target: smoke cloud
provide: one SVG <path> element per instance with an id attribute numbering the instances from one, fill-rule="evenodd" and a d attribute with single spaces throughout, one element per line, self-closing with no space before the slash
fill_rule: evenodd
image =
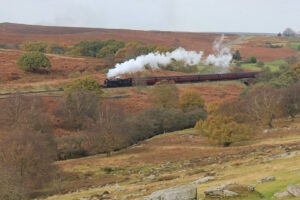
<path id="1" fill-rule="evenodd" d="M 116 64 L 115 68 L 109 70 L 107 77 L 110 78 L 117 77 L 123 74 L 134 73 L 145 70 L 146 68 L 150 68 L 154 70 L 158 69 L 162 66 L 165 66 L 171 63 L 173 60 L 182 61 L 185 63 L 185 66 L 189 66 L 197 64 L 202 63 L 206 65 L 213 65 L 221 67 L 228 67 L 232 59 L 232 56 L 229 48 L 227 48 L 223 45 L 224 37 L 223 35 L 220 39 L 215 41 L 213 46 L 214 54 L 208 56 L 203 62 L 202 60 L 203 52 L 201 51 L 198 52 L 194 51 L 187 51 L 183 48 L 179 48 L 171 52 L 163 53 L 155 52 L 157 53 L 150 53 L 146 55 L 142 55 L 137 57 L 136 59 L 132 59 L 120 64 Z"/>
<path id="2" fill-rule="evenodd" d="M 209 55 L 204 62 L 207 65 L 213 65 L 222 67 L 226 68 L 229 66 L 232 59 L 232 55 L 229 48 L 227 48 L 224 44 L 224 35 L 222 35 L 220 39 L 214 41 L 213 49 L 214 53 L 213 55 Z"/>
<path id="3" fill-rule="evenodd" d="M 108 78 L 116 77 L 123 74 L 129 73 L 133 73 L 145 70 L 146 66 L 151 68 L 155 70 L 160 68 L 160 66 L 165 66 L 171 63 L 173 59 L 176 60 L 180 61 L 184 61 L 185 65 L 193 65 L 197 64 L 201 61 L 203 53 L 204 52 L 188 51 L 187 51 L 183 48 L 179 48 L 171 52 L 163 53 L 155 52 L 157 53 L 152 53 L 145 55 L 139 56 L 135 59 L 132 59 L 120 64 L 117 64 L 114 69 L 109 70 L 108 74 L 107 75 Z"/>

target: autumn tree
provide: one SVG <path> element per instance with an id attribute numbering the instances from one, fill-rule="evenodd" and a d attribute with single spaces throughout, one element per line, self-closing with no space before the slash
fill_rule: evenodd
<path id="1" fill-rule="evenodd" d="M 93 154 L 94 153 L 105 152 L 110 157 L 111 152 L 124 146 L 124 143 L 128 142 L 128 139 L 126 135 L 128 130 L 128 127 L 126 123 L 126 116 L 123 107 L 116 103 L 107 101 L 103 101 L 100 106 L 97 110 L 98 113 L 95 125 L 92 129 L 89 135 L 89 142 L 92 147 L 90 147 Z"/>
<path id="2" fill-rule="evenodd" d="M 204 136 L 209 138 L 212 142 L 219 144 L 217 145 L 229 146 L 233 143 L 238 142 L 249 139 L 253 136 L 253 132 L 252 130 L 248 125 L 236 122 L 234 118 L 230 116 L 226 115 L 222 113 L 214 113 L 214 114 L 207 116 L 209 117 L 205 120 L 201 120 L 196 124 L 195 128 L 198 132 L 200 134 Z"/>
<path id="3" fill-rule="evenodd" d="M 52 133 L 52 124 L 50 119 L 47 114 L 45 105 L 43 103 L 42 99 L 35 97 L 27 97 L 20 94 L 16 94 L 1 102 L 0 120 L 2 129 L 0 133 L 0 199 L 18 200 L 27 199 L 35 189 L 41 189 L 42 186 L 50 181 L 52 177 L 52 173 L 55 168 L 52 163 L 56 157 L 56 147 Z"/>
<path id="4" fill-rule="evenodd" d="M 2 129 L 9 130 L 21 128 L 41 132 L 52 132 L 52 124 L 49 116 L 46 111 L 46 107 L 41 98 L 37 97 L 28 97 L 21 94 L 17 93 L 2 101 L 0 109 L 1 112 L 0 117 L 0 122 Z"/>
<path id="5" fill-rule="evenodd" d="M 248 120 L 256 123 L 257 124 L 264 125 L 268 125 L 271 129 L 273 126 L 273 120 L 277 117 L 281 116 L 282 115 L 282 111 L 281 102 L 283 97 L 282 96 L 277 89 L 270 87 L 257 87 L 248 93 L 243 99 L 242 103 L 240 107 L 242 111 L 243 116 Z"/>
<path id="6" fill-rule="evenodd" d="M 40 189 L 52 180 L 55 170 L 53 162 L 56 158 L 56 147 L 53 141 L 49 138 L 53 137 L 49 134 L 28 130 L 19 129 L 17 130 L 12 130 L 8 132 L 2 132 L 0 135 L 0 170 L 1 168 L 0 176 L 1 180 L 0 183 L 0 199 L 19 200 L 27 199 L 35 190 Z"/>
<path id="7" fill-rule="evenodd" d="M 290 86 L 286 88 L 282 89 L 282 98 L 281 105 L 284 110 L 284 112 L 294 120 L 295 116 L 300 113 L 300 85 L 299 83 Z"/>
<path id="8" fill-rule="evenodd" d="M 94 123 L 97 117 L 97 109 L 99 105 L 100 101 L 100 96 L 97 94 L 89 91 L 81 90 L 73 91 L 64 95 L 64 96 L 55 112 L 55 114 L 58 118 L 60 122 L 60 126 L 64 128 L 69 129 L 81 130 L 90 126 Z"/>
<path id="9" fill-rule="evenodd" d="M 158 106 L 164 108 L 173 108 L 178 106 L 179 96 L 179 94 L 178 89 L 174 83 L 171 83 L 167 81 L 160 81 L 153 86 L 151 93 L 151 98 L 153 103 Z"/>
<path id="10" fill-rule="evenodd" d="M 200 109 L 204 109 L 205 107 L 205 103 L 203 99 L 199 93 L 200 92 L 194 91 L 186 91 L 180 98 L 180 107 L 185 111 L 186 111 L 190 109 L 196 108 Z"/>
<path id="11" fill-rule="evenodd" d="M 38 41 L 27 41 L 29 42 L 24 42 L 21 46 L 20 48 L 24 51 L 35 51 L 45 53 L 48 45 L 47 43 Z"/>

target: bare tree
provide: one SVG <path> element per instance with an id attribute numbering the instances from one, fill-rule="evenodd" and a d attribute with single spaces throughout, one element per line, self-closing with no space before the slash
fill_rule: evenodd
<path id="1" fill-rule="evenodd" d="M 242 114 L 249 120 L 255 122 L 259 124 L 268 125 L 271 129 L 273 126 L 273 119 L 282 115 L 282 111 L 281 104 L 282 96 L 279 92 L 279 90 L 269 87 L 259 87 L 248 93 L 244 99 L 244 100 L 241 105 L 242 105 L 241 109 L 243 109 Z"/>
<path id="2" fill-rule="evenodd" d="M 19 94 L 15 94 L 10 97 L 4 100 L 1 105 L 0 119 L 1 127 L 9 130 L 14 129 L 23 128 L 36 131 L 45 132 L 52 132 L 52 124 L 49 116 L 46 111 L 46 107 L 41 98 L 37 97 L 27 97 L 23 95 Z"/>
<path id="3" fill-rule="evenodd" d="M 55 168 L 56 167 L 52 164 L 56 157 L 56 147 L 52 140 L 49 140 L 50 136 L 44 133 L 36 132 L 29 130 L 20 130 L 22 129 L 9 132 L 2 133 L 0 143 L 0 167 L 1 171 L 0 175 L 1 179 L 0 186 L 0 199 L 19 200 L 27 199 L 34 190 L 40 188 L 50 181 Z"/>
<path id="4" fill-rule="evenodd" d="M 294 120 L 295 116 L 300 113 L 300 83 L 289 86 L 288 88 L 284 88 L 282 91 L 283 95 L 282 102 L 282 107 L 284 110 L 285 114 L 289 116 Z"/>
<path id="5" fill-rule="evenodd" d="M 129 138 L 125 134 L 128 130 L 126 122 L 125 112 L 121 106 L 115 103 L 107 101 L 104 101 L 99 108 L 95 127 L 93 129 L 92 133 L 89 138 L 90 139 L 90 143 L 93 147 L 95 153 L 103 151 L 103 152 L 107 153 L 107 156 L 110 156 L 111 152 L 117 149 L 122 148 Z"/>
<path id="6" fill-rule="evenodd" d="M 55 114 L 61 122 L 61 126 L 65 128 L 71 129 L 75 129 L 80 130 L 84 128 L 88 128 L 96 120 L 97 116 L 97 112 L 99 105 L 100 101 L 100 97 L 97 93 L 83 90 L 80 90 L 68 93 L 63 99 L 58 107 L 55 112 Z"/>

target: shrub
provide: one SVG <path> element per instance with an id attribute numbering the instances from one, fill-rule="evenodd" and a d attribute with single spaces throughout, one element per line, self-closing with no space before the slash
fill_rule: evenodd
<path id="1" fill-rule="evenodd" d="M 19 49 L 19 45 L 17 44 L 0 44 L 0 48 L 7 49 Z"/>
<path id="2" fill-rule="evenodd" d="M 151 93 L 151 97 L 152 101 L 154 104 L 163 108 L 168 108 L 177 107 L 178 105 L 179 94 L 178 93 L 178 89 L 174 83 L 170 83 L 167 81 L 160 81 L 153 86 Z"/>
<path id="3" fill-rule="evenodd" d="M 80 42 L 74 45 L 71 51 L 72 54 L 74 55 L 81 56 L 96 57 L 97 54 L 100 49 L 103 48 L 104 44 L 102 42 L 98 41 L 80 41 Z"/>
<path id="4" fill-rule="evenodd" d="M 257 61 L 256 57 L 252 56 L 254 57 L 251 57 L 249 61 L 251 62 L 249 63 L 256 63 Z"/>
<path id="5" fill-rule="evenodd" d="M 47 51 L 47 52 L 55 54 L 65 54 L 66 50 L 66 47 L 62 45 L 58 44 L 52 44 L 48 46 Z"/>
<path id="6" fill-rule="evenodd" d="M 233 54 L 232 56 L 233 60 L 237 60 L 237 61 L 241 60 L 241 56 L 239 50 L 236 50 Z"/>
<path id="7" fill-rule="evenodd" d="M 38 71 L 41 68 L 51 68 L 51 64 L 49 59 L 42 53 L 38 52 L 26 52 L 28 53 L 24 53 L 18 60 L 17 63 L 22 70 L 30 72 L 34 72 Z"/>
<path id="8" fill-rule="evenodd" d="M 64 90 L 66 93 L 70 93 L 76 91 L 87 91 L 92 92 L 97 94 L 102 95 L 103 92 L 100 85 L 96 80 L 90 78 L 86 78 L 84 79 L 80 79 L 68 84 L 68 85 L 65 86 Z"/>
<path id="9" fill-rule="evenodd" d="M 114 55 L 120 48 L 124 48 L 125 47 L 125 43 L 121 41 L 109 40 L 104 42 L 104 47 L 98 51 L 100 52 L 97 53 L 97 57 L 100 58 L 106 58 L 108 56 L 114 56 Z"/>
<path id="10" fill-rule="evenodd" d="M 169 109 L 158 107 L 153 107 L 140 112 L 134 116 L 132 116 L 129 120 L 130 127 L 134 128 L 131 132 L 133 133 L 132 138 L 135 142 L 163 133 L 172 131 L 181 130 L 188 128 L 194 127 L 195 123 L 200 119 L 206 119 L 207 113 L 202 109 L 194 109 L 184 112 L 180 109 L 173 108 Z"/>
<path id="11" fill-rule="evenodd" d="M 48 44 L 43 42 L 25 42 L 21 45 L 21 49 L 25 51 L 36 51 L 40 52 L 45 53 L 47 48 Z"/>
<path id="12" fill-rule="evenodd" d="M 204 109 L 205 105 L 204 101 L 200 94 L 198 92 L 194 91 L 186 91 L 180 98 L 180 107 L 185 111 L 191 108 L 197 108 Z"/>
<path id="13" fill-rule="evenodd" d="M 201 120 L 196 124 L 195 129 L 202 135 L 209 138 L 212 142 L 219 144 L 217 145 L 229 146 L 233 143 L 238 142 L 249 139 L 253 136 L 253 132 L 250 127 L 245 124 L 237 123 L 234 119 L 233 117 L 227 116 L 223 114 L 217 113 L 219 114 L 215 113 L 211 115 L 205 120 Z"/>

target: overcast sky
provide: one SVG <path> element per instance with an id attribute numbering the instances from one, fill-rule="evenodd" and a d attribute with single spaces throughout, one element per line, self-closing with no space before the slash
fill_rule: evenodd
<path id="1" fill-rule="evenodd" d="M 91 27 L 154 30 L 183 31 L 204 32 L 271 32 L 276 33 L 281 31 L 287 27 L 290 27 L 296 30 L 300 30 L 300 0 L 0 0 L 0 22 L 8 22 L 32 24 Z"/>

